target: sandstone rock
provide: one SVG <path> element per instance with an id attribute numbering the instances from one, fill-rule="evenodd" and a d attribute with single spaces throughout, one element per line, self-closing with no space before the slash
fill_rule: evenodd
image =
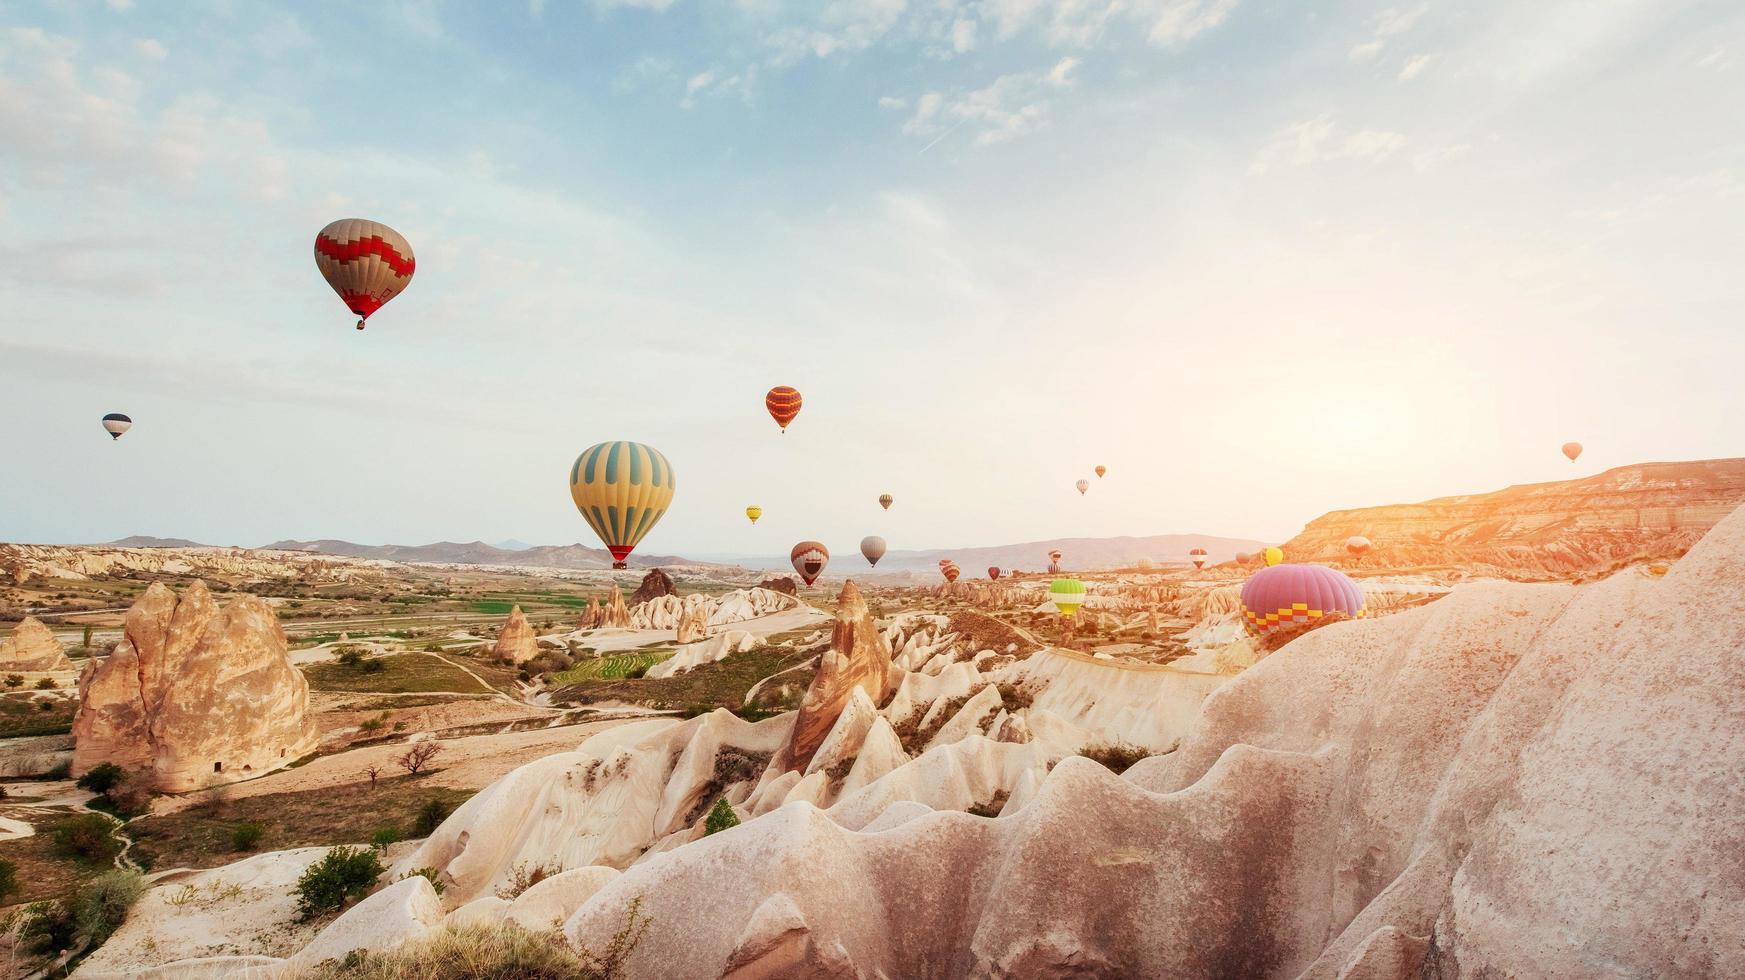
<path id="1" fill-rule="evenodd" d="M 650 667 L 644 676 L 655 679 L 683 674 L 698 666 L 722 660 L 733 654 L 748 651 L 763 646 L 765 641 L 762 637 L 743 630 L 727 630 L 706 640 L 682 647 L 667 659 Z"/>
<path id="2" fill-rule="evenodd" d="M 675 642 L 679 644 L 691 643 L 704 639 L 708 633 L 708 617 L 702 608 L 698 607 L 681 618 L 679 623 L 675 629 Z"/>
<path id="3" fill-rule="evenodd" d="M 758 588 L 781 593 L 793 597 L 797 597 L 797 584 L 793 578 L 788 576 L 779 576 L 766 579 L 759 583 Z"/>
<path id="4" fill-rule="evenodd" d="M 76 776 L 105 761 L 147 774 L 155 790 L 179 792 L 245 779 L 291 763 L 315 748 L 317 738 L 310 713 L 307 682 L 289 660 L 285 637 L 268 602 L 245 594 L 220 611 L 203 582 L 197 581 L 179 598 L 163 583 L 153 583 L 127 613 L 123 639 L 108 658 L 90 661 L 79 678 L 80 706 L 72 726 L 75 745 L 72 772 Z"/>
<path id="5" fill-rule="evenodd" d="M 608 602 L 602 607 L 599 626 L 606 628 L 628 628 L 630 624 L 630 615 L 619 587 L 614 583 Z"/>
<path id="6" fill-rule="evenodd" d="M 421 936 L 442 924 L 441 903 L 431 883 L 422 876 L 413 875 L 397 881 L 363 900 L 343 913 L 317 935 L 313 942 L 287 960 L 286 967 L 292 971 L 310 968 L 327 959 L 343 959 L 351 950 L 360 949 L 383 952 Z"/>
<path id="7" fill-rule="evenodd" d="M 539 932 L 557 929 L 596 892 L 618 876 L 618 870 L 601 865 L 567 870 L 540 881 L 515 898 L 507 910 L 505 918 L 531 931 Z"/>
<path id="8" fill-rule="evenodd" d="M 510 907 L 511 902 L 495 895 L 486 895 L 475 899 L 446 914 L 443 920 L 445 926 L 457 929 L 476 924 L 494 924 L 502 921 Z"/>
<path id="9" fill-rule="evenodd" d="M 18 625 L 10 636 L 0 641 L 0 671 L 49 671 L 72 670 L 73 664 L 65 655 L 62 645 L 50 630 L 34 617 L 27 616 Z"/>
<path id="10" fill-rule="evenodd" d="M 536 657 L 539 653 L 538 637 L 518 605 L 515 605 L 499 634 L 492 651 L 492 657 L 518 664 Z"/>
<path id="11" fill-rule="evenodd" d="M 595 597 L 590 597 L 586 608 L 577 626 L 578 631 L 597 628 L 601 625 L 602 614 L 602 608 Z"/>
<path id="12" fill-rule="evenodd" d="M 676 589 L 670 576 L 663 570 L 656 568 L 648 572 L 630 598 L 629 604 L 633 606 L 658 597 L 676 595 Z"/>
<path id="13" fill-rule="evenodd" d="M 729 625 L 800 607 L 797 600 L 772 591 L 754 588 L 747 590 L 735 590 L 719 596 L 711 596 L 695 593 L 685 596 L 661 596 L 638 605 L 629 611 L 629 628 L 644 630 L 676 630 L 685 618 L 699 618 L 707 626 Z"/>
<path id="14" fill-rule="evenodd" d="M 857 586 L 851 581 L 845 583 L 838 600 L 838 608 L 830 649 L 822 654 L 819 667 L 802 701 L 787 754 L 788 766 L 803 770 L 835 723 L 854 690 L 860 688 L 875 705 L 883 701 L 891 669 L 890 648 L 879 631 Z"/>

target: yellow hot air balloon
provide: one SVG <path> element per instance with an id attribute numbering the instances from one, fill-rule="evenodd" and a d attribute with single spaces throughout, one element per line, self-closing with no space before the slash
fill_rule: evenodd
<path id="1" fill-rule="evenodd" d="M 1275 546 L 1269 546 L 1264 551 L 1264 558 L 1267 566 L 1274 566 L 1280 564 L 1283 560 L 1283 553 L 1281 549 Z"/>
<path id="2" fill-rule="evenodd" d="M 752 505 L 745 508 L 745 513 L 753 525 L 754 525 L 762 515 L 763 511 L 761 507 L 756 505 Z"/>
<path id="3" fill-rule="evenodd" d="M 675 485 L 672 468 L 662 453 L 648 446 L 626 440 L 593 445 L 576 458 L 569 475 L 570 492 L 576 507 L 614 557 L 614 568 L 627 568 L 627 556 L 670 507 Z"/>

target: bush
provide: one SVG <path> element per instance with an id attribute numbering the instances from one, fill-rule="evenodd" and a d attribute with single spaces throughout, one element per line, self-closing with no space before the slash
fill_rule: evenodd
<path id="1" fill-rule="evenodd" d="M 22 674 L 12 673 L 5 676 L 5 683 L 7 687 L 14 688 L 20 687 L 24 684 L 25 680 Z"/>
<path id="2" fill-rule="evenodd" d="M 20 930 L 20 939 L 27 950 L 37 955 L 50 955 L 72 948 L 76 941 L 76 927 L 73 914 L 64 901 L 34 903 L 26 908 Z"/>
<path id="3" fill-rule="evenodd" d="M 452 808 L 442 800 L 433 798 L 425 802 L 420 808 L 415 818 L 414 833 L 416 837 L 426 837 L 433 833 L 452 812 Z"/>
<path id="4" fill-rule="evenodd" d="M 364 652 L 356 647 L 347 646 L 339 648 L 336 652 L 336 662 L 343 666 L 353 668 L 359 667 L 364 661 Z"/>
<path id="5" fill-rule="evenodd" d="M 1150 750 L 1124 743 L 1098 743 L 1082 748 L 1078 754 L 1102 764 L 1116 774 L 1120 774 L 1141 760 L 1155 754 Z"/>
<path id="6" fill-rule="evenodd" d="M 381 659 L 370 659 L 362 662 L 358 669 L 365 674 L 373 674 L 383 672 L 387 670 L 387 665 L 385 661 Z"/>
<path id="7" fill-rule="evenodd" d="M 55 850 L 62 855 L 94 864 L 105 864 L 113 861 L 121 846 L 111 834 L 113 824 L 107 817 L 96 813 L 83 813 L 74 816 L 58 825 L 52 833 Z"/>
<path id="8" fill-rule="evenodd" d="M 559 932 L 533 933 L 508 922 L 439 929 L 428 940 L 406 944 L 384 953 L 355 951 L 343 959 L 328 959 L 302 975 L 308 980 L 432 980 L 460 977 L 530 980 L 612 980 L 623 973 L 609 974 L 590 970 L 590 965 L 569 948 Z"/>
<path id="9" fill-rule="evenodd" d="M 303 873 L 296 887 L 298 911 L 305 920 L 341 910 L 350 902 L 365 896 L 385 869 L 374 850 L 367 848 L 335 847 Z"/>
<path id="10" fill-rule="evenodd" d="M 143 875 L 133 870 L 116 870 L 100 875 L 76 892 L 73 904 L 73 917 L 77 934 L 90 940 L 93 946 L 100 945 L 124 922 L 130 909 L 147 888 Z"/>
<path id="11" fill-rule="evenodd" d="M 735 811 L 723 796 L 718 799 L 710 811 L 705 822 L 705 836 L 712 835 L 718 832 L 738 825 L 740 821 Z"/>
<path id="12" fill-rule="evenodd" d="M 252 851 L 258 844 L 264 834 L 265 827 L 258 822 L 243 822 L 231 830 L 231 847 L 233 851 Z"/>
<path id="13" fill-rule="evenodd" d="M 40 678 L 34 687 L 38 690 L 52 690 L 56 689 L 56 683 L 50 678 Z"/>
<path id="14" fill-rule="evenodd" d="M 404 833 L 397 827 L 384 827 L 376 830 L 373 834 L 371 840 L 372 847 L 379 849 L 387 847 L 404 839 Z"/>
<path id="15" fill-rule="evenodd" d="M 105 762 L 94 767 L 79 778 L 75 784 L 80 788 L 101 795 L 106 795 L 114 788 L 121 783 L 126 776 L 126 772 L 119 766 L 111 762 Z"/>
<path id="16" fill-rule="evenodd" d="M 433 867 L 427 866 L 412 870 L 401 876 L 401 880 L 416 876 L 426 878 L 431 884 L 436 894 L 440 896 L 445 889 L 445 883 L 441 880 L 439 872 Z"/>
<path id="17" fill-rule="evenodd" d="M 496 895 L 508 901 L 512 901 L 534 885 L 565 870 L 563 866 L 556 864 L 548 866 L 543 863 L 534 864 L 518 863 L 512 868 L 510 880 L 496 890 Z"/>
<path id="18" fill-rule="evenodd" d="M 10 897 L 19 890 L 16 874 L 17 870 L 16 864 L 10 860 L 0 859 L 0 905 L 4 905 Z"/>

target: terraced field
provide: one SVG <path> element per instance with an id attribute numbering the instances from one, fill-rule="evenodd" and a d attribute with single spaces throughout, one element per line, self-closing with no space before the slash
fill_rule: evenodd
<path id="1" fill-rule="evenodd" d="M 612 655 L 583 661 L 570 669 L 553 675 L 554 686 L 572 684 L 587 680 L 616 680 L 641 676 L 650 667 L 669 656 L 672 651 L 664 651 L 657 653 L 632 653 Z"/>

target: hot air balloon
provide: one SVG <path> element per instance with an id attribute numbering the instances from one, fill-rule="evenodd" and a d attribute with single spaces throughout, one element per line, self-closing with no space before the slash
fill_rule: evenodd
<path id="1" fill-rule="evenodd" d="M 1250 577 L 1241 590 L 1240 601 L 1247 628 L 1256 635 L 1265 635 L 1289 624 L 1307 622 L 1334 613 L 1360 617 L 1364 615 L 1364 597 L 1356 583 L 1344 574 L 1324 566 L 1308 564 L 1280 564 L 1260 570 Z"/>
<path id="2" fill-rule="evenodd" d="M 1235 555 L 1235 561 L 1239 564 L 1246 564 L 1254 556 L 1250 553 L 1246 552 L 1237 552 Z"/>
<path id="3" fill-rule="evenodd" d="M 112 441 L 117 440 L 131 428 L 132 424 L 131 418 L 125 414 L 111 413 L 102 417 L 102 426 L 112 437 Z"/>
<path id="4" fill-rule="evenodd" d="M 951 563 L 944 566 L 941 570 L 942 574 L 948 583 L 953 583 L 957 580 L 961 573 L 960 569 L 955 563 Z"/>
<path id="5" fill-rule="evenodd" d="M 1570 442 L 1565 444 L 1561 447 L 1564 455 L 1573 462 L 1579 457 L 1583 450 L 1583 446 L 1577 442 Z"/>
<path id="6" fill-rule="evenodd" d="M 1348 538 L 1345 546 L 1347 551 L 1354 555 L 1362 555 L 1372 548 L 1370 540 L 1363 536 L 1358 535 Z"/>
<path id="7" fill-rule="evenodd" d="M 1056 549 L 1048 552 L 1049 559 L 1053 562 L 1059 562 L 1063 556 L 1063 554 L 1060 550 Z"/>
<path id="8" fill-rule="evenodd" d="M 760 506 L 752 505 L 745 508 L 745 514 L 754 526 L 758 519 L 762 516 L 763 510 Z"/>
<path id="9" fill-rule="evenodd" d="M 875 566 L 884 555 L 887 549 L 886 541 L 880 536 L 867 536 L 860 542 L 860 550 L 863 556 L 871 566 Z"/>
<path id="10" fill-rule="evenodd" d="M 415 260 L 409 244 L 398 232 L 384 224 L 364 219 L 348 218 L 332 222 L 318 233 L 313 247 L 318 270 L 354 315 L 358 315 L 357 330 L 363 330 L 368 317 L 401 292 L 409 283 L 415 269 Z"/>
<path id="11" fill-rule="evenodd" d="M 794 568 L 801 576 L 807 586 L 811 586 L 821 574 L 829 560 L 829 551 L 822 543 L 815 541 L 802 541 L 794 546 L 790 554 L 791 562 Z"/>
<path id="12" fill-rule="evenodd" d="M 887 493 L 879 496 L 878 501 L 883 509 L 888 510 L 893 503 L 894 499 L 891 494 Z"/>
<path id="13" fill-rule="evenodd" d="M 626 557 L 667 511 L 674 494 L 675 483 L 671 465 L 657 449 L 635 442 L 619 441 L 598 443 L 579 454 L 569 474 L 569 487 L 575 506 L 612 554 L 615 569 L 627 568 Z"/>
<path id="14" fill-rule="evenodd" d="M 1283 560 L 1283 550 L 1275 546 L 1268 546 L 1263 553 L 1264 559 L 1268 567 L 1279 565 Z"/>
<path id="15" fill-rule="evenodd" d="M 1089 485 L 1089 480 L 1079 479 L 1075 485 L 1078 491 L 1083 495 L 1087 492 Z"/>
<path id="16" fill-rule="evenodd" d="M 1102 465 L 1098 465 L 1093 469 L 1098 478 L 1104 478 L 1106 471 L 1106 467 Z"/>
<path id="17" fill-rule="evenodd" d="M 777 386 L 767 392 L 765 401 L 766 409 L 784 432 L 787 427 L 800 411 L 802 403 L 801 394 L 794 388 L 787 386 Z"/>
<path id="18" fill-rule="evenodd" d="M 1080 580 L 1073 578 L 1057 578 L 1051 583 L 1049 593 L 1052 601 L 1063 616 L 1071 618 L 1075 616 L 1078 609 L 1085 601 L 1086 587 Z"/>
<path id="19" fill-rule="evenodd" d="M 1202 548 L 1195 548 L 1190 550 L 1189 554 L 1189 558 L 1196 570 L 1203 569 L 1208 559 L 1208 553 L 1206 549 Z"/>
<path id="20" fill-rule="evenodd" d="M 1001 569 L 996 566 L 990 566 L 987 570 L 988 576 L 990 580 L 998 580 L 1001 574 Z"/>

